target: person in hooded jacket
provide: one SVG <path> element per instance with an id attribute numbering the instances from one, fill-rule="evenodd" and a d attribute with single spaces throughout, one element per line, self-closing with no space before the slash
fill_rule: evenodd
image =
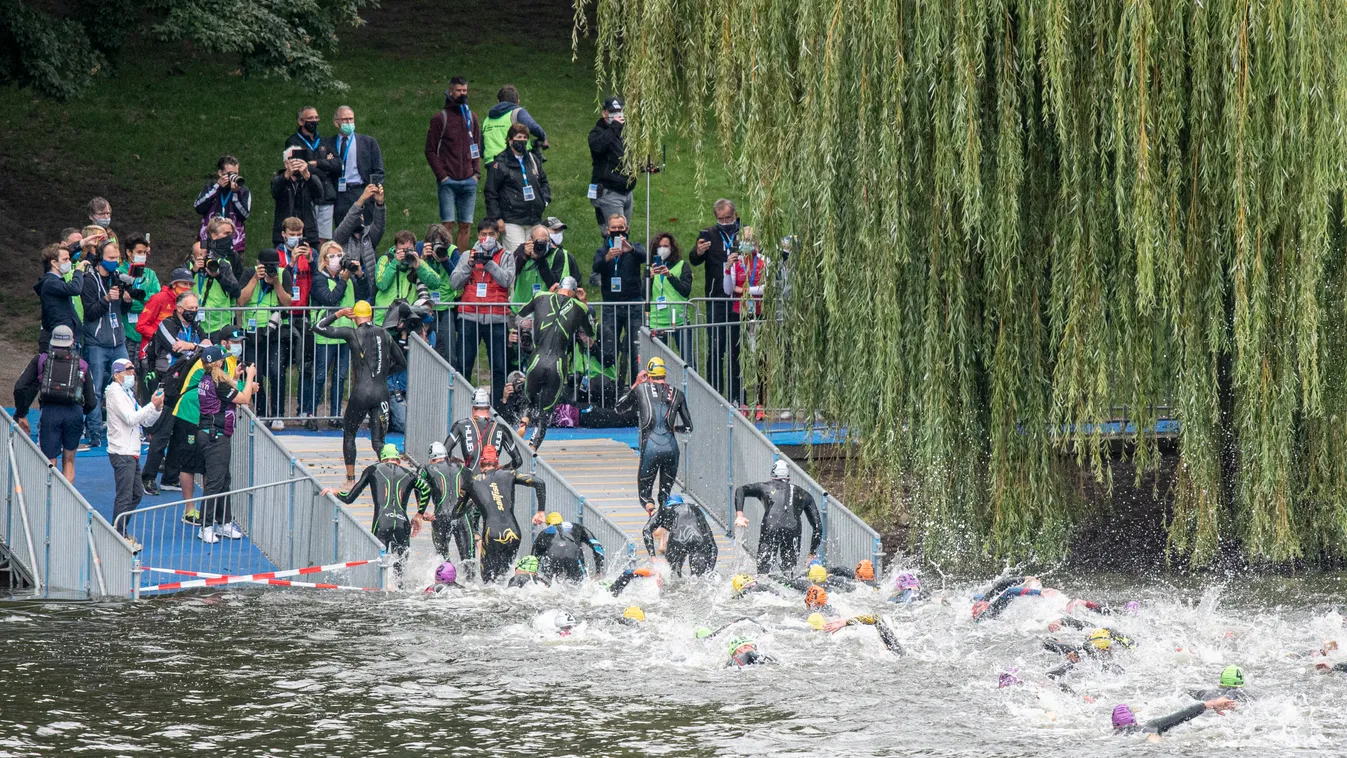
<path id="1" fill-rule="evenodd" d="M 498 155 L 490 157 L 485 188 L 486 216 L 490 219 L 498 219 L 504 223 L 502 243 L 507 251 L 513 251 L 528 240 L 531 228 L 541 223 L 545 210 L 551 199 L 550 184 L 538 156 L 528 150 L 528 128 L 521 123 L 509 128 L 506 146 Z"/>

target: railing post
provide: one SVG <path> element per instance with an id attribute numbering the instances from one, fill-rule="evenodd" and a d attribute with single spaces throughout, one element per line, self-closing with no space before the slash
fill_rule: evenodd
<path id="1" fill-rule="evenodd" d="M 287 535 L 289 546 L 289 559 L 292 565 L 288 568 L 300 565 L 296 561 L 294 540 L 295 536 L 294 520 L 295 510 L 295 484 L 292 480 L 288 487 L 288 530 Z M 295 478 L 296 459 L 292 456 L 289 463 L 289 474 L 287 478 L 291 480 Z"/>
<path id="2" fill-rule="evenodd" d="M 733 432 L 735 408 L 729 404 L 727 412 L 727 443 L 726 448 L 727 480 L 726 484 L 727 488 L 726 496 L 727 508 L 727 536 L 734 536 L 734 481 L 733 458 Z"/>
<path id="3" fill-rule="evenodd" d="M 85 562 L 82 572 L 81 580 L 85 587 L 87 599 L 92 599 L 91 581 L 92 565 L 92 519 L 93 515 L 92 511 L 86 511 L 86 552 Z"/>
<path id="4" fill-rule="evenodd" d="M 584 527 L 584 520 L 586 501 L 586 497 L 582 496 L 579 499 L 579 505 L 577 517 L 577 523 Z"/>
<path id="5" fill-rule="evenodd" d="M 388 554 L 386 548 L 380 549 L 380 588 L 387 591 L 391 588 L 391 583 L 388 577 L 392 567 L 387 560 Z"/>
<path id="6" fill-rule="evenodd" d="M 248 417 L 249 421 L 247 438 L 248 442 L 248 487 L 255 486 L 255 469 L 256 465 L 255 438 L 256 417 L 250 413 Z M 254 527 L 254 519 L 255 493 L 250 492 L 248 496 L 248 524 L 251 531 Z"/>
<path id="7" fill-rule="evenodd" d="M 133 555 L 131 575 L 132 575 L 132 600 L 140 600 L 141 576 L 143 572 L 139 553 Z"/>
<path id="8" fill-rule="evenodd" d="M 828 493 L 823 491 L 820 500 L 821 537 L 819 558 L 827 565 L 828 542 L 829 538 L 828 499 Z"/>
<path id="9" fill-rule="evenodd" d="M 51 466 L 47 467 L 46 487 L 46 514 L 44 560 L 45 567 L 48 580 L 44 589 L 44 597 L 50 597 L 51 580 L 51 536 L 52 492 L 52 478 L 55 468 Z"/>

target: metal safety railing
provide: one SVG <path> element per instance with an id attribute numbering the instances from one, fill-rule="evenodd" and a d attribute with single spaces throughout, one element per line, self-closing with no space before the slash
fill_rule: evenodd
<path id="1" fill-rule="evenodd" d="M 62 597 L 130 596 L 133 584 L 133 548 L 48 461 L 28 435 L 23 433 L 9 414 L 0 409 L 0 455 L 4 460 L 4 476 L 7 486 L 0 521 L 0 541 L 4 542 L 10 555 L 33 580 L 35 594 L 45 598 Z"/>
<path id="2" fill-rule="evenodd" d="M 406 453 L 423 464 L 430 442 L 446 440 L 452 421 L 470 417 L 474 386 L 419 336 L 413 336 L 408 343 L 408 395 L 416 397 L 416 412 L 407 416 Z M 545 484 L 547 493 L 547 511 L 558 511 L 566 520 L 582 524 L 600 541 L 610 561 L 635 553 L 635 544 L 611 519 L 587 502 L 571 484 L 539 456 L 531 456 L 522 466 Z M 515 503 L 515 515 L 523 531 L 520 555 L 531 551 L 535 530 L 529 524 L 538 507 L 533 491 L 521 492 Z M 527 456 L 529 448 L 511 427 L 516 449 Z M 509 429 L 508 423 L 493 411 L 495 418 Z"/>
<path id="3" fill-rule="evenodd" d="M 717 392 L 664 342 L 653 337 L 647 328 L 641 332 L 641 355 L 646 358 L 659 357 L 665 361 L 668 382 L 682 391 L 686 397 L 694 428 L 692 439 L 685 444 L 680 460 L 679 480 L 685 490 L 700 501 L 727 532 L 734 519 L 734 493 L 738 486 L 769 479 L 771 466 L 778 460 L 786 461 L 792 482 L 808 491 L 818 504 L 823 523 L 823 541 L 820 547 L 820 558 L 833 565 L 853 566 L 862 559 L 872 560 L 879 572 L 883 553 L 878 533 L 834 498 L 800 467 L 776 448 L 757 427 Z M 761 524 L 762 508 L 755 498 L 745 501 L 744 511 L 751 525 Z M 754 528 L 744 538 L 750 550 L 756 550 L 758 537 Z M 803 550 L 808 548 L 808 527 L 805 523 L 802 534 Z"/>

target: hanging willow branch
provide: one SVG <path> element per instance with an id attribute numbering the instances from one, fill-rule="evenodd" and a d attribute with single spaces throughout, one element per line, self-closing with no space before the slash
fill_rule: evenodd
<path id="1" fill-rule="evenodd" d="M 596 0 L 598 79 L 627 95 L 629 155 L 651 155 L 663 134 L 714 130 L 722 153 L 745 186 L 755 226 L 799 239 L 785 319 L 765 340 L 775 397 L 824 411 L 857 435 L 867 472 L 910 487 L 917 534 L 929 552 L 964 548 L 998 556 L 1061 552 L 1079 509 L 1061 463 L 1065 452 L 1107 486 L 1110 472 L 1096 425 L 1123 415 L 1141 431 L 1134 458 L 1139 472 L 1155 466 L 1157 420 L 1169 415 L 1183 424 L 1169 536 L 1172 553 L 1201 564 L 1232 539 L 1254 560 L 1347 557 L 1347 284 L 1342 200 L 1347 143 L 1347 7 L 1341 0 L 1125 0 L 1115 3 L 1059 0 Z"/>

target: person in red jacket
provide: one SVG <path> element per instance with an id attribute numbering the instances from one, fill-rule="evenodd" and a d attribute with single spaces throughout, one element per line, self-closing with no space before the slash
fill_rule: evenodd
<path id="1" fill-rule="evenodd" d="M 483 141 L 480 121 L 468 107 L 468 81 L 457 76 L 450 79 L 449 88 L 445 92 L 445 107 L 430 120 L 425 145 L 425 153 L 438 185 L 440 220 L 446 231 L 452 234 L 459 250 L 467 250 L 482 161 L 495 157 L 481 155 Z"/>
<path id="2" fill-rule="evenodd" d="M 149 298 L 144 307 L 136 324 L 136 331 L 141 337 L 138 359 L 143 360 L 145 356 L 145 350 L 152 340 L 155 331 L 161 321 L 174 313 L 177 299 L 181 293 L 189 291 L 191 287 L 191 273 L 185 268 L 177 268 L 172 273 L 169 284 L 162 286 L 160 291 Z"/>

